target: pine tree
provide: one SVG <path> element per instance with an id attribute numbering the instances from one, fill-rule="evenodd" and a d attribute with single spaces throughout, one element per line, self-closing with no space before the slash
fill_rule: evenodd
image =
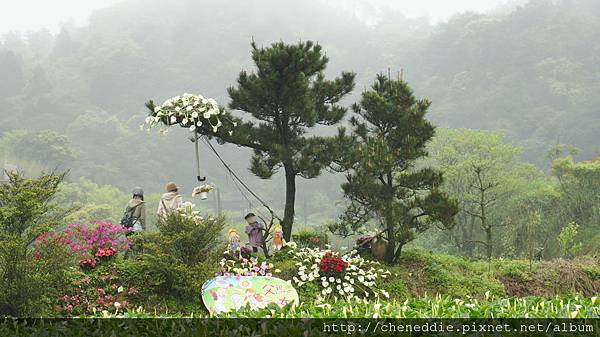
<path id="1" fill-rule="evenodd" d="M 236 87 L 230 87 L 228 91 L 231 101 L 228 108 L 243 112 L 241 119 L 226 111 L 222 120 L 235 126 L 224 126 L 216 134 L 209 128 L 200 129 L 201 133 L 215 137 L 221 142 L 231 143 L 253 149 L 254 153 L 250 167 L 251 172 L 263 179 L 269 179 L 282 168 L 285 178 L 285 208 L 282 223 L 284 239 L 290 241 L 295 212 L 296 178 L 299 176 L 306 179 L 317 177 L 325 167 L 331 163 L 330 137 L 308 135 L 310 129 L 318 125 L 330 126 L 336 124 L 345 116 L 347 109 L 338 104 L 341 99 L 353 90 L 355 74 L 348 72 L 342 72 L 341 76 L 331 80 L 326 80 L 324 74 L 328 59 L 323 53 L 320 45 L 308 41 L 295 44 L 273 43 L 270 47 L 260 48 L 252 43 L 252 57 L 257 71 L 250 73 L 243 70 L 239 75 Z"/>
<path id="2" fill-rule="evenodd" d="M 343 235 L 359 232 L 370 222 L 375 222 L 382 230 L 378 233 L 387 241 L 386 262 L 395 262 L 399 258 L 403 246 L 414 239 L 415 234 L 423 231 L 435 224 L 449 228 L 453 227 L 453 217 L 458 211 L 457 203 L 437 188 L 442 184 L 442 173 L 428 167 L 419 167 L 418 161 L 427 155 L 426 144 L 434 136 L 434 126 L 424 118 L 431 103 L 426 99 L 417 100 L 406 82 L 399 80 L 393 80 L 380 74 L 370 90 L 363 92 L 360 102 L 352 106 L 356 116 L 351 119 L 352 134 L 347 135 L 345 130 L 341 128 L 336 142 L 340 156 L 331 167 L 335 170 L 345 172 L 347 180 L 342 186 L 345 196 L 349 201 L 348 207 L 340 217 L 339 222 L 330 226 L 332 232 Z"/>

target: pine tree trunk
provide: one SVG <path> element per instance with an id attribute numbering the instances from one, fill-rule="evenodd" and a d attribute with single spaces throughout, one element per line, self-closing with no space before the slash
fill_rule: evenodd
<path id="1" fill-rule="evenodd" d="M 493 247 L 492 232 L 492 228 L 491 226 L 487 226 L 485 231 L 486 233 L 487 249 L 487 253 L 488 265 L 492 264 L 491 263 L 492 256 L 493 252 Z"/>
<path id="2" fill-rule="evenodd" d="M 296 188 L 295 181 L 296 175 L 291 165 L 284 165 L 286 182 L 286 196 L 284 213 L 284 217 L 282 221 L 283 238 L 288 242 L 291 241 L 291 235 L 295 212 L 295 200 Z"/>
<path id="3" fill-rule="evenodd" d="M 397 248 L 394 255 L 392 263 L 396 264 L 398 261 L 401 255 L 402 249 L 404 244 L 400 243 Z"/>
<path id="4" fill-rule="evenodd" d="M 385 258 L 385 262 L 390 263 L 394 262 L 395 255 L 396 243 L 394 230 L 393 226 L 388 225 L 387 228 L 387 232 L 386 234 L 388 238 L 387 239 L 387 246 Z"/>

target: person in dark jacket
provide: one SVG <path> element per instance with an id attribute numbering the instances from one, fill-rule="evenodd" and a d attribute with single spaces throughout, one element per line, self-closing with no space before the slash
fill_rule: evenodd
<path id="1" fill-rule="evenodd" d="M 136 187 L 131 194 L 133 194 L 132 198 L 127 205 L 126 212 L 133 209 L 132 217 L 133 221 L 132 231 L 137 233 L 146 229 L 146 211 L 144 199 L 144 193 L 142 188 Z"/>

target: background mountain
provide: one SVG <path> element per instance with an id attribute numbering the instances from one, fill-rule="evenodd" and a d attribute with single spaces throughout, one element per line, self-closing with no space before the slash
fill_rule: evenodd
<path id="1" fill-rule="evenodd" d="M 261 46 L 280 40 L 288 42 L 309 39 L 321 43 L 330 59 L 327 73 L 331 76 L 345 70 L 357 72 L 357 87 L 346 103 L 351 105 L 380 71 L 404 77 L 415 90 L 417 96 L 427 96 L 433 101 L 431 119 L 440 126 L 507 131 L 507 140 L 523 144 L 523 159 L 545 169 L 548 165 L 546 150 L 555 143 L 569 143 L 581 149 L 577 159 L 592 159 L 599 149 L 600 102 L 600 2 L 593 0 L 533 0 L 523 5 L 514 5 L 489 15 L 466 13 L 434 26 L 422 19 L 409 19 L 391 9 L 383 12 L 376 23 L 365 23 L 360 16 L 318 0 L 287 2 L 272 0 L 241 1 L 191 0 L 128 0 L 93 13 L 88 26 L 81 28 L 65 28 L 55 36 L 44 31 L 5 35 L 0 46 L 0 118 L 1 146 L 7 161 L 27 162 L 31 166 L 72 168 L 71 179 L 86 177 L 98 184 L 113 185 L 126 191 L 139 184 L 151 192 L 161 191 L 166 180 L 178 181 L 189 193 L 195 182 L 193 147 L 184 131 L 174 132 L 165 137 L 138 130 L 146 114 L 143 103 L 149 99 L 160 101 L 183 92 L 192 92 L 215 98 L 223 105 L 228 104 L 227 87 L 233 85 L 239 71 L 251 68 L 250 43 L 253 39 Z M 298 217 L 335 216 L 341 177 L 327 174 L 317 179 L 299 182 Z M 248 172 L 249 151 L 229 146 L 217 148 L 250 185 L 280 208 L 282 176 L 264 182 Z M 226 208 L 250 208 L 213 155 L 203 148 L 202 167 L 208 177 L 220 187 Z M 40 162 L 40 151 L 48 155 Z"/>

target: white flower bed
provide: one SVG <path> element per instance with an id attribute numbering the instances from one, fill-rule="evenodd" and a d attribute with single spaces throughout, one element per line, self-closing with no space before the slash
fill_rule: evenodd
<path id="1" fill-rule="evenodd" d="M 291 252 L 293 259 L 297 261 L 296 266 L 298 266 L 298 275 L 293 277 L 293 282 L 296 286 L 301 287 L 308 283 L 315 283 L 321 288 L 320 295 L 324 298 L 332 296 L 337 297 L 365 299 L 370 296 L 381 294 L 388 299 L 389 294 L 383 290 L 379 290 L 377 285 L 391 273 L 387 270 L 383 269 L 378 262 L 366 260 L 360 256 L 355 251 L 342 255 L 337 254 L 327 250 L 305 248 L 303 249 Z M 334 257 L 348 264 L 341 272 L 333 272 L 323 273 L 323 267 L 321 262 L 328 257 Z"/>

